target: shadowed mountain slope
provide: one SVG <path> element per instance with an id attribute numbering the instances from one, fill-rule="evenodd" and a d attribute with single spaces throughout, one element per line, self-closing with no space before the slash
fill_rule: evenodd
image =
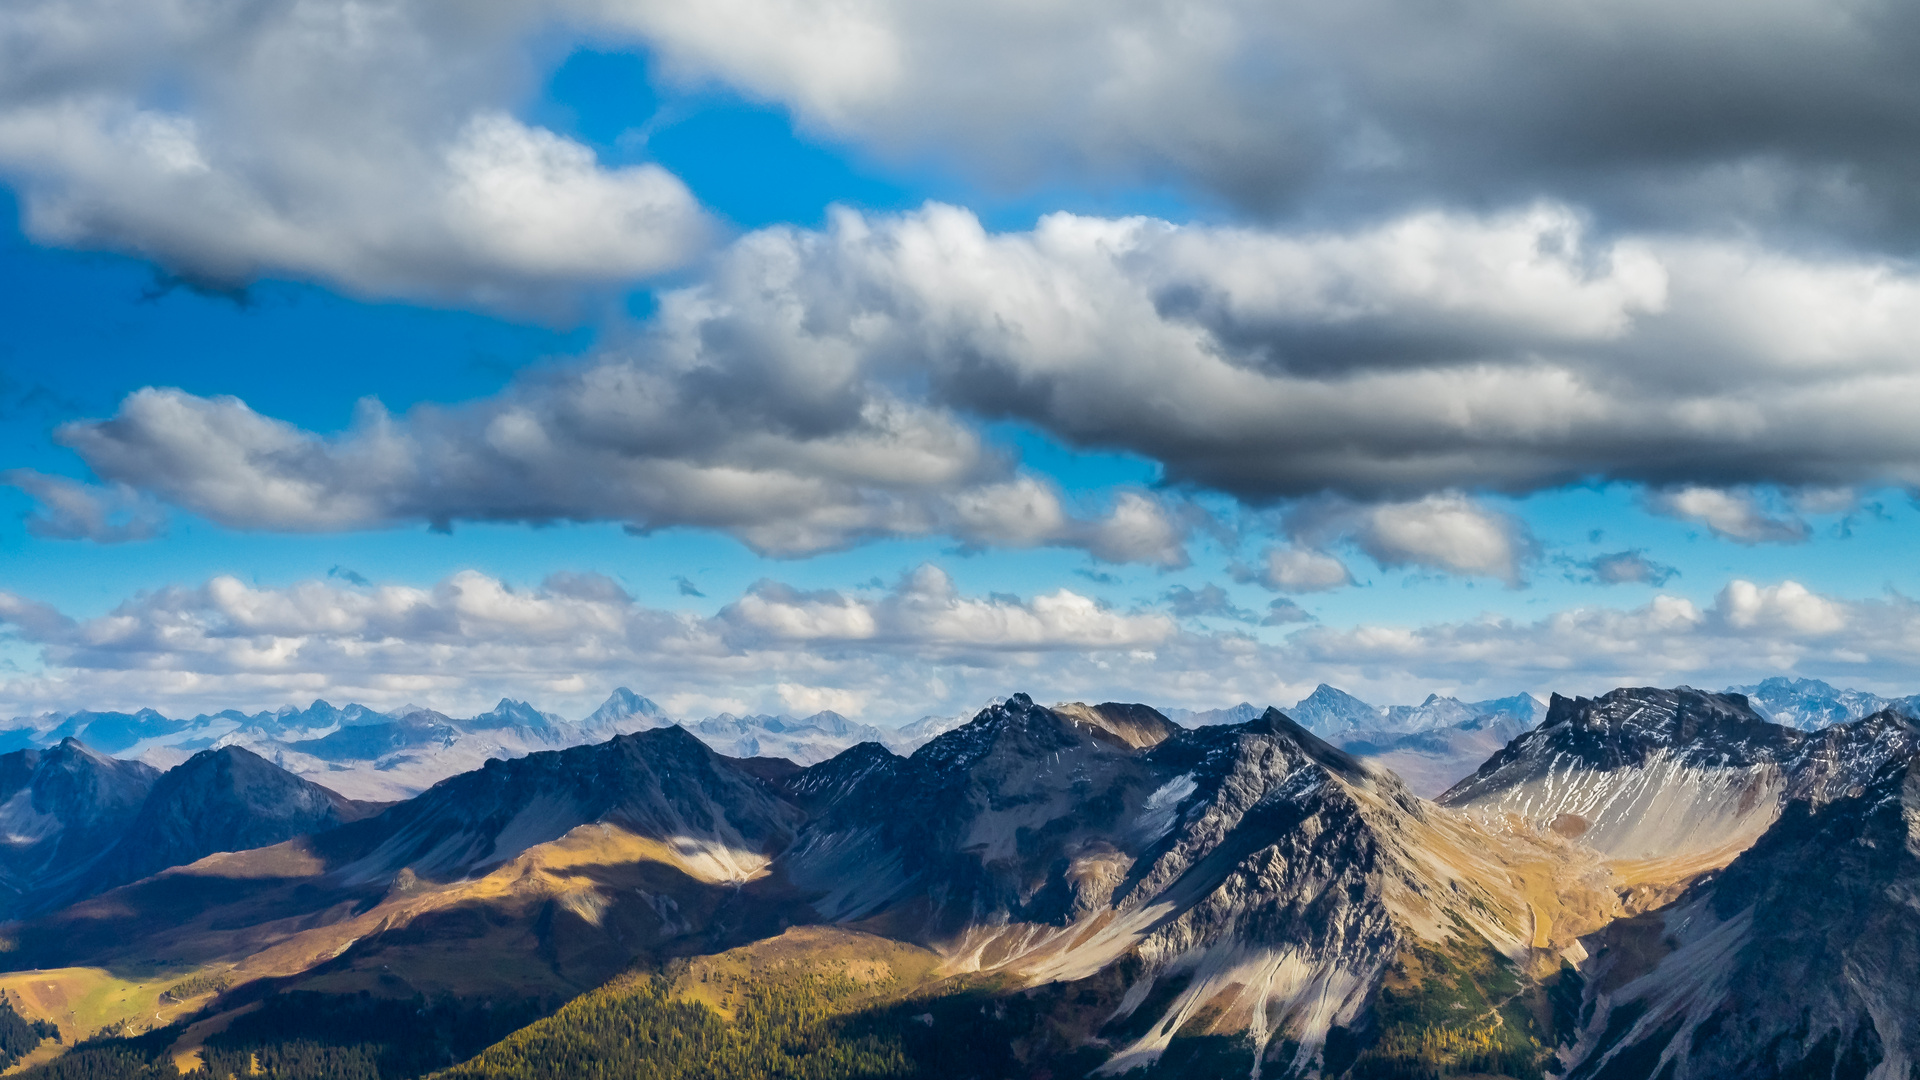
<path id="1" fill-rule="evenodd" d="M 47 750 L 24 749 L 0 755 L 0 885 L 6 892 L 0 900 L 0 917 L 17 917 L 78 895 L 88 874 L 135 820 L 160 774 L 142 763 L 118 760 L 93 751 L 69 737 Z"/>
<path id="2" fill-rule="evenodd" d="M 1920 770 L 1911 753 L 1887 763 L 1860 785 L 1824 804 L 1796 798 L 1764 836 L 1717 877 L 1688 890 L 1672 907 L 1617 925 L 1598 935 L 1585 1006 L 1589 1020 L 1561 1056 L 1576 1080 L 1701 1080 L 1724 1077 L 1776 1080 L 1803 1076 L 1851 1080 L 1920 1075 L 1920 871 Z"/>

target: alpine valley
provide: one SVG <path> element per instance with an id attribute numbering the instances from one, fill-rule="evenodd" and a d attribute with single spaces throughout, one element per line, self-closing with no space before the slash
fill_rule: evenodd
<path id="1" fill-rule="evenodd" d="M 1920 745 L 1915 703 L 1781 678 L 1727 692 L 1625 687 L 1595 698 L 1452 700 L 1379 708 L 1325 685 L 1292 707 L 1162 712 L 1144 704 L 1040 704 L 1017 692 L 970 715 L 873 728 L 831 713 L 675 720 L 626 689 L 578 722 L 513 701 L 465 721 L 416 706 L 384 713 L 353 705 L 171 719 L 151 711 L 28 717 L 0 737 L 0 1061 L 25 1080 L 658 1078 L 1481 1077 L 1657 1080 L 1920 1077 Z"/>

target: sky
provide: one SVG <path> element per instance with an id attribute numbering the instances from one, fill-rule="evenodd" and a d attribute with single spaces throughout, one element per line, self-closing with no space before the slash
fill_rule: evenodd
<path id="1" fill-rule="evenodd" d="M 1193 708 L 1292 703 L 1326 681 L 1380 704 L 1680 684 L 1717 688 L 1787 674 L 1903 696 L 1920 690 L 1920 568 L 1912 557 L 1920 473 L 1920 9 L 1883 1 L 1417 5 L 1409 0 L 983 3 L 942 0 L 310 0 L 15 0 L 0 13 L 0 629 L 0 716 L 147 706 L 175 715 L 326 700 L 475 713 L 505 695 L 576 717 L 624 685 L 682 715 L 831 710 L 881 725 L 966 712 L 1007 693 Z"/>

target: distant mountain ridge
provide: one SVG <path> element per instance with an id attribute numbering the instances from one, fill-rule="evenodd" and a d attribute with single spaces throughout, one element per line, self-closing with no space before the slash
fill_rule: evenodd
<path id="1" fill-rule="evenodd" d="M 14 719 L 12 727 L 0 731 L 0 748 L 43 748 L 70 736 L 114 757 L 139 759 L 160 770 L 176 765 L 198 750 L 232 745 L 245 747 L 293 773 L 361 800 L 390 801 L 418 794 L 444 778 L 479 768 L 488 760 L 599 742 L 614 736 L 679 724 L 728 757 L 782 757 L 803 765 L 820 762 L 860 742 L 873 741 L 905 754 L 972 716 L 929 716 L 895 730 L 859 723 L 829 710 L 806 716 L 721 714 L 701 720 L 675 721 L 659 704 L 622 686 L 587 716 L 576 722 L 521 701 L 503 697 L 492 709 L 463 719 L 411 703 L 384 713 L 355 703 L 339 707 L 319 699 L 304 708 L 289 707 L 249 714 L 229 710 L 179 720 L 147 708 L 135 713 L 85 712 Z"/>
<path id="2" fill-rule="evenodd" d="M 724 754 L 735 757 L 783 757 L 805 766 L 825 760 L 859 742 L 874 741 L 903 754 L 967 722 L 973 714 L 929 716 L 895 729 L 860 723 L 829 711 L 807 716 L 722 714 L 699 720 L 677 720 L 643 696 L 621 686 L 590 714 L 575 722 L 522 701 L 503 697 L 493 708 L 463 720 L 413 703 L 384 713 L 358 704 L 335 706 L 325 700 L 250 714 L 231 710 L 179 720 L 147 708 L 132 713 L 84 711 L 17 719 L 0 732 L 0 749 L 47 748 L 70 736 L 99 751 L 166 769 L 204 748 L 240 745 L 309 780 L 363 800 L 394 800 L 417 794 L 443 778 L 479 767 L 487 760 L 602 741 L 612 736 L 678 723 Z M 1471 703 L 1433 693 L 1417 705 L 1377 706 L 1323 683 L 1286 711 L 1307 729 L 1356 755 L 1398 772 L 1418 794 L 1436 796 L 1545 715 L 1545 705 L 1526 693 Z M 1912 715 L 1920 709 L 1920 697 L 1896 699 L 1836 688 L 1817 680 L 1775 678 L 1744 689 L 1758 714 L 1804 731 L 1890 708 Z M 1243 723 L 1262 714 L 1265 707 L 1246 703 L 1204 711 L 1168 710 L 1168 718 L 1190 726 Z"/>
<path id="3" fill-rule="evenodd" d="M 1818 679 L 1774 677 L 1753 685 L 1732 687 L 1728 692 L 1743 694 L 1756 712 L 1772 722 L 1805 731 L 1857 720 L 1890 709 L 1909 717 L 1920 716 L 1920 694 L 1899 698 L 1889 698 L 1863 691 L 1836 688 Z"/>
<path id="4" fill-rule="evenodd" d="M 1315 734 L 1357 756 L 1396 771 L 1415 792 L 1431 798 L 1452 785 L 1515 736 L 1531 728 L 1545 713 L 1545 706 L 1529 694 L 1469 703 L 1431 693 L 1420 705 L 1378 707 L 1323 682 L 1286 712 L 1288 716 Z M 1262 715 L 1262 709 L 1245 702 L 1229 708 L 1203 711 L 1170 710 L 1167 716 L 1190 726 L 1243 723 Z"/>

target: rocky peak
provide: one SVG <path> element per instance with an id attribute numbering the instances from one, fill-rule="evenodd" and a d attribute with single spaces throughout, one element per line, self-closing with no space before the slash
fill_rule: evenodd
<path id="1" fill-rule="evenodd" d="M 20 763 L 4 771 L 17 777 L 24 772 L 31 790 L 32 809 L 39 813 L 57 815 L 64 820 L 78 821 L 109 817 L 138 808 L 160 773 L 141 762 L 119 760 L 97 752 L 70 736 L 45 751 L 17 751 Z"/>
<path id="2" fill-rule="evenodd" d="M 1554 767 L 1607 771 L 1644 765 L 1658 751 L 1689 764 L 1735 768 L 1786 760 L 1800 740 L 1792 730 L 1764 721 L 1739 694 L 1713 694 L 1686 688 L 1620 688 L 1594 699 L 1553 696 L 1545 719 L 1538 727 L 1516 738 L 1471 775 L 1439 798 L 1444 805 L 1464 804 Z"/>
<path id="3" fill-rule="evenodd" d="M 330 862 L 354 864 L 349 876 L 383 879 L 409 865 L 421 877 L 444 879 L 496 864 L 585 823 L 609 823 L 697 854 L 732 873 L 747 865 L 757 865 L 785 845 L 802 816 L 749 771 L 738 767 L 677 725 L 617 736 L 604 743 L 533 753 L 511 760 L 489 759 L 483 768 L 442 781 L 421 796 L 320 838 Z"/>
<path id="4" fill-rule="evenodd" d="M 1075 746 L 1092 737 L 1052 710 L 1036 705 L 1026 693 L 1015 693 L 1004 701 L 982 710 L 973 720 L 926 743 L 909 758 L 918 772 L 931 777 L 960 777 L 991 755 L 1030 756 L 1052 754 Z"/>
<path id="5" fill-rule="evenodd" d="M 1382 710 L 1330 685 L 1322 683 L 1307 697 L 1298 702 L 1289 712 L 1302 726 L 1323 736 L 1349 730 L 1361 730 L 1377 727 L 1383 719 Z"/>
<path id="6" fill-rule="evenodd" d="M 1837 688 L 1819 679 L 1772 677 L 1751 686 L 1734 688 L 1734 692 L 1743 693 L 1757 711 L 1773 722 L 1805 731 L 1813 731 L 1834 724 L 1851 722 L 1891 707 L 1910 713 L 1914 703 L 1913 699 L 1890 700 L 1864 691 Z"/>
<path id="7" fill-rule="evenodd" d="M 1052 711 L 1076 724 L 1083 724 L 1099 738 L 1108 738 L 1133 749 L 1149 749 L 1182 729 L 1158 711 L 1142 704 L 1103 703 L 1092 706 L 1073 702 L 1054 706 Z"/>
<path id="8" fill-rule="evenodd" d="M 493 709 L 475 716 L 464 722 L 468 729 L 482 730 L 509 727 L 547 728 L 560 721 L 558 717 L 540 711 L 527 702 L 502 698 Z"/>
<path id="9" fill-rule="evenodd" d="M 906 760 L 877 742 L 862 742 L 825 761 L 806 768 L 776 782 L 776 790 L 814 814 L 849 796 L 860 788 L 885 786 Z"/>
<path id="10" fill-rule="evenodd" d="M 325 788 L 294 775 L 240 746 L 228 746 L 200 753 L 159 777 L 115 848 L 90 877 L 87 891 L 96 892 L 138 879 L 171 866 L 184 865 L 214 853 L 262 847 L 338 826 L 376 812 L 379 806 L 353 802 Z"/>
<path id="11" fill-rule="evenodd" d="M 1909 758 L 1920 749 L 1920 723 L 1892 707 L 1857 721 L 1835 724 L 1811 733 L 1804 739 L 1788 766 L 1787 798 L 1807 800 L 1816 805 L 1859 794 L 1884 764 Z"/>
<path id="12" fill-rule="evenodd" d="M 602 729 L 637 720 L 659 723 L 667 722 L 666 714 L 659 705 L 625 687 L 619 687 L 614 690 L 604 702 L 583 720 L 583 724 L 591 728 Z"/>

